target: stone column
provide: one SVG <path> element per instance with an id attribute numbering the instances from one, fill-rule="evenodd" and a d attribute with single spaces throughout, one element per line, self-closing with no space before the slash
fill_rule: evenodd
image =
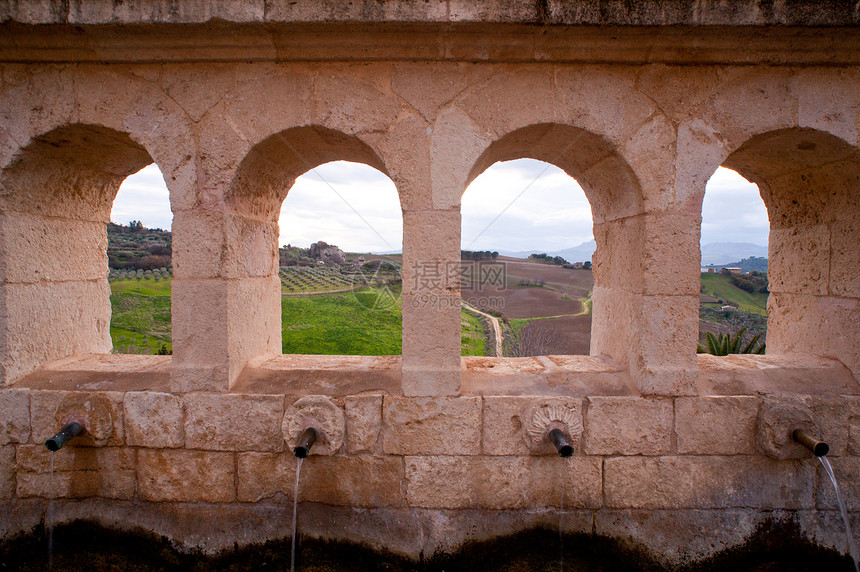
<path id="1" fill-rule="evenodd" d="M 9 211 L 5 211 L 0 217 L 0 357 L 0 387 L 11 384 L 45 363 L 80 353 L 109 353 L 111 349 L 109 326 L 111 317 L 110 290 L 107 280 L 106 227 L 104 222 Z"/>
<path id="2" fill-rule="evenodd" d="M 172 297 L 174 350 L 173 367 L 171 375 L 173 390 L 181 392 L 207 390 L 226 391 L 233 385 L 249 359 L 255 356 L 280 352 L 281 297 L 277 272 L 277 223 L 265 222 L 220 212 L 199 210 L 175 212 L 173 252 L 174 276 Z"/>
<path id="3" fill-rule="evenodd" d="M 410 396 L 439 396 L 460 394 L 460 284 L 459 277 L 460 255 L 460 214 L 458 209 L 404 211 L 403 274 L 403 303 L 402 386 L 404 394 Z"/>

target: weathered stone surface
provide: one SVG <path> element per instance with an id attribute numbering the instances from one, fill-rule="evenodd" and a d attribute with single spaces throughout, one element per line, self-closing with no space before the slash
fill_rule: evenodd
<path id="1" fill-rule="evenodd" d="M 205 450 L 238 451 L 284 451 L 284 443 L 281 431 L 281 424 L 284 413 L 284 399 L 280 396 L 225 394 L 201 394 L 185 395 L 184 402 L 186 416 L 185 427 L 186 447 Z"/>
<path id="2" fill-rule="evenodd" d="M 406 497 L 410 506 L 417 507 L 461 509 L 471 507 L 494 509 L 521 509 L 530 507 L 559 506 L 564 491 L 564 507 L 569 508 L 597 508 L 602 504 L 601 483 L 601 459 L 593 457 L 573 457 L 566 459 L 554 457 L 533 456 L 529 457 L 406 457 Z"/>
<path id="3" fill-rule="evenodd" d="M 382 426 L 382 409 L 383 395 L 360 395 L 345 397 L 345 404 L 347 448 L 350 453 L 374 452 Z"/>
<path id="4" fill-rule="evenodd" d="M 575 430 L 582 427 L 582 400 L 571 398 L 549 398 L 489 396 L 483 398 L 483 443 L 482 452 L 486 455 L 521 455 L 540 454 L 553 455 L 557 454 L 555 449 L 547 439 L 540 446 L 530 447 L 531 439 L 524 436 L 533 420 L 527 415 L 538 405 L 558 405 L 570 411 L 574 419 L 574 433 L 571 437 L 575 448 L 579 447 L 579 433 Z"/>
<path id="5" fill-rule="evenodd" d="M 98 471 L 114 469 L 121 470 L 134 470 L 136 466 L 136 454 L 134 449 L 119 447 L 106 447 L 102 448 L 88 447 L 76 447 L 70 444 L 53 453 L 54 459 L 54 470 L 59 471 Z M 16 463 L 20 471 L 42 473 L 49 473 L 51 454 L 41 443 L 30 445 L 22 445 L 17 448 Z"/>
<path id="6" fill-rule="evenodd" d="M 759 456 L 679 456 L 675 457 L 621 457 L 606 459 L 604 467 L 604 489 L 606 505 L 612 508 L 673 509 L 686 508 L 722 508 L 745 507 L 759 509 L 796 509 L 811 508 L 813 503 L 814 467 L 801 461 L 777 461 Z"/>
<path id="7" fill-rule="evenodd" d="M 24 443 L 28 441 L 31 433 L 30 424 L 30 407 L 29 390 L 8 389 L 0 391 L 0 445 L 5 445 L 9 443 Z"/>
<path id="8" fill-rule="evenodd" d="M 182 447 L 184 442 L 184 416 L 181 398 L 172 394 L 153 392 L 128 392 L 124 398 L 125 422 L 126 439 L 128 446 L 158 448 L 173 448 Z"/>
<path id="9" fill-rule="evenodd" d="M 179 502 L 228 502 L 234 500 L 236 496 L 234 481 L 234 454 L 225 452 L 194 451 L 186 450 L 155 450 L 141 449 L 138 453 L 138 494 L 143 500 Z"/>
<path id="10" fill-rule="evenodd" d="M 588 401 L 585 426 L 584 442 L 585 452 L 590 455 L 660 455 L 670 452 L 673 414 L 671 399 L 654 399 L 631 397 L 590 397 Z"/>
<path id="11" fill-rule="evenodd" d="M 432 397 L 421 397 L 411 398 L 386 396 L 383 401 L 383 449 L 387 454 L 400 455 L 427 454 L 452 455 L 475 455 L 480 453 L 481 443 L 481 399 L 476 397 L 456 398 Z"/>
<path id="12" fill-rule="evenodd" d="M 303 461 L 299 487 L 299 501 L 318 502 L 333 505 L 360 507 L 399 506 L 402 502 L 401 484 L 403 480 L 403 464 L 401 459 L 396 457 L 346 456 L 313 456 Z M 282 493 L 292 500 L 295 483 L 296 459 L 291 455 L 260 453 L 239 453 L 238 458 L 239 501 L 256 502 Z"/>
<path id="13" fill-rule="evenodd" d="M 136 456 L 134 450 L 120 447 L 89 447 L 70 444 L 53 454 L 54 460 L 54 493 L 57 498 L 84 498 L 99 497 L 119 499 L 129 499 L 134 497 L 136 488 Z M 40 444 L 21 446 L 17 447 L 16 462 L 18 468 L 16 494 L 20 497 L 50 497 L 50 466 L 51 454 Z"/>
<path id="14" fill-rule="evenodd" d="M 848 451 L 850 454 L 860 456 L 860 415 L 856 416 L 851 416 L 849 423 L 849 442 Z"/>
<path id="15" fill-rule="evenodd" d="M 755 532 L 759 523 L 768 517 L 769 513 L 752 513 L 744 509 L 712 510 L 626 510 L 604 509 L 595 513 L 594 529 L 596 533 L 621 540 L 626 539 L 642 544 L 670 563 L 684 563 L 709 556 L 742 543 Z"/>
<path id="16" fill-rule="evenodd" d="M 675 399 L 675 430 L 679 454 L 720 455 L 743 454 L 753 454 L 755 450 L 755 431 L 759 400 L 755 397 L 735 396 L 679 398 Z"/>
<path id="17" fill-rule="evenodd" d="M 851 419 L 856 416 L 860 419 L 860 397 L 856 396 L 834 395 L 818 395 L 811 398 L 812 410 L 819 433 L 818 438 L 826 442 L 830 448 L 828 456 L 832 457 L 844 455 L 849 452 L 849 445 L 851 434 Z"/>
<path id="18" fill-rule="evenodd" d="M 7 499 L 11 498 L 15 490 L 15 475 L 16 471 L 15 450 L 14 446 L 0 446 L 0 499 Z"/>
<path id="19" fill-rule="evenodd" d="M 845 457 L 828 459 L 834 472 L 843 499 L 849 511 L 860 512 L 860 457 Z M 839 510 L 833 485 L 823 466 L 816 462 L 817 477 L 816 498 L 816 508 L 822 509 Z"/>
<path id="20" fill-rule="evenodd" d="M 31 439 L 37 443 L 42 443 L 60 430 L 65 422 L 78 420 L 85 428 L 85 432 L 69 443 L 75 446 L 117 446 L 124 443 L 123 411 L 123 394 L 119 392 L 77 392 L 32 390 L 31 395 L 31 420 L 32 432 Z"/>

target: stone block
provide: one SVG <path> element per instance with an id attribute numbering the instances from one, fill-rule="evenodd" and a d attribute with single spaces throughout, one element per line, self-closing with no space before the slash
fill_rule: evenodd
<path id="1" fill-rule="evenodd" d="M 528 455 L 535 454 L 528 446 L 524 436 L 531 422 L 528 416 L 528 410 L 539 403 L 557 403 L 575 412 L 580 418 L 581 424 L 582 406 L 582 400 L 574 398 L 557 398 L 551 399 L 530 397 L 484 396 L 483 401 L 483 441 L 482 454 L 487 455 Z M 555 449 L 547 442 L 546 449 L 540 452 L 552 455 L 556 454 Z M 574 443 L 574 447 L 578 449 L 578 443 Z"/>
<path id="2" fill-rule="evenodd" d="M 228 345 L 228 314 L 225 300 L 229 295 L 228 283 L 217 280 L 193 280 L 174 278 L 172 285 L 172 328 L 174 352 L 171 371 L 171 389 L 175 392 L 204 391 L 208 390 L 225 391 L 229 384 L 230 367 Z"/>
<path id="3" fill-rule="evenodd" d="M 108 469 L 103 471 L 83 471 L 55 472 L 53 479 L 53 499 L 64 499 L 101 498 L 128 500 L 132 499 L 135 494 L 136 476 L 134 470 L 120 470 Z M 17 476 L 16 496 L 23 498 L 34 497 L 51 498 L 51 476 L 46 473 L 25 473 L 19 472 Z"/>
<path id="4" fill-rule="evenodd" d="M 852 416 L 849 421 L 849 437 L 848 452 L 853 455 L 860 456 L 860 415 Z"/>
<path id="5" fill-rule="evenodd" d="M 186 395 L 184 399 L 185 415 L 185 430 L 186 446 L 193 449 L 231 451 L 284 451 L 284 443 L 281 426 L 284 414 L 284 401 L 282 396 L 265 395 L 215 394 L 197 393 Z"/>
<path id="6" fill-rule="evenodd" d="M 138 447 L 161 448 L 175 448 L 182 447 L 184 443 L 184 416 L 181 397 L 172 394 L 155 392 L 130 392 L 125 394 L 124 402 L 126 441 L 129 446 Z"/>
<path id="7" fill-rule="evenodd" d="M 460 316 L 460 300 L 458 292 L 441 295 L 431 293 L 417 294 L 403 293 L 402 380 L 402 389 L 406 396 L 447 396 L 459 394 L 461 381 Z"/>
<path id="8" fill-rule="evenodd" d="M 69 281 L 106 280 L 108 264 L 106 228 L 104 222 L 74 221 L 17 213 L 0 215 L 0 245 L 4 253 L 0 271 L 7 282 L 14 283 L 58 282 Z M 26 241 L 27 248 L 20 248 L 22 241 Z"/>
<path id="9" fill-rule="evenodd" d="M 0 446 L 0 499 L 8 499 L 12 498 L 15 488 L 15 475 L 16 471 L 15 458 L 15 448 L 12 446 Z"/>
<path id="10" fill-rule="evenodd" d="M 26 443 L 29 439 L 31 431 L 30 422 L 30 398 L 28 390 L 12 389 L 0 390 L 0 445 L 5 445 L 11 443 Z"/>
<path id="11" fill-rule="evenodd" d="M 82 447 L 69 444 L 53 454 L 54 466 L 54 494 L 56 498 L 82 498 L 97 497 L 119 499 L 129 499 L 134 497 L 136 488 L 136 458 L 134 450 L 120 447 Z M 40 444 L 19 446 L 16 453 L 17 477 L 16 496 L 49 498 L 51 494 L 51 454 Z"/>
<path id="12" fill-rule="evenodd" d="M 413 398 L 386 396 L 383 401 L 383 449 L 387 454 L 400 455 L 424 454 L 429 455 L 476 455 L 480 453 L 481 445 L 481 397 L 445 398 L 419 397 Z"/>
<path id="13" fill-rule="evenodd" d="M 777 461 L 759 456 L 734 456 L 727 457 L 712 456 L 648 457 L 621 457 L 606 459 L 604 466 L 604 490 L 606 506 L 613 508 L 670 509 L 689 508 L 714 509 L 747 507 L 757 510 L 780 509 L 812 509 L 814 482 L 814 467 L 801 461 Z"/>
<path id="14" fill-rule="evenodd" d="M 123 392 L 79 392 L 31 390 L 31 414 L 32 440 L 36 443 L 42 443 L 59 431 L 68 419 L 82 419 L 85 427 L 90 429 L 69 443 L 75 447 L 102 446 L 118 446 L 124 444 L 124 435 Z"/>
<path id="15" fill-rule="evenodd" d="M 860 285 L 857 277 L 860 272 L 860 257 L 857 252 L 856 246 L 860 238 L 860 223 L 855 216 L 846 221 L 835 221 L 830 224 L 830 247 L 829 290 L 833 295 L 854 298 L 860 298 Z"/>
<path id="16" fill-rule="evenodd" d="M 138 453 L 138 494 L 141 499 L 150 501 L 187 502 L 231 502 L 237 497 L 234 482 L 234 454 L 225 452 L 194 451 L 188 450 L 157 450 L 141 449 Z"/>
<path id="17" fill-rule="evenodd" d="M 602 503 L 601 459 L 592 457 L 573 457 L 566 459 L 539 456 L 523 457 L 421 457 L 406 457 L 406 494 L 409 505 L 415 507 L 455 509 L 476 508 L 499 510 L 559 506 L 562 502 L 565 508 L 598 508 Z"/>
<path id="18" fill-rule="evenodd" d="M 830 253 L 831 230 L 824 224 L 812 226 L 784 228 L 771 228 L 769 242 L 768 287 L 771 292 L 780 292 L 824 295 L 828 294 L 829 274 L 831 266 Z"/>
<path id="19" fill-rule="evenodd" d="M 196 279 L 217 278 L 221 276 L 223 271 L 222 253 L 224 249 L 225 233 L 225 223 L 223 214 L 196 209 L 175 211 L 172 226 L 172 261 L 174 277 L 178 279 Z"/>
<path id="20" fill-rule="evenodd" d="M 698 314 L 699 302 L 697 294 L 682 296 L 643 296 L 641 300 L 641 315 L 631 347 L 635 357 L 631 367 L 631 375 L 637 382 L 642 393 L 646 395 L 691 395 L 695 393 L 695 384 L 697 373 L 696 347 L 698 338 Z"/>
<path id="21" fill-rule="evenodd" d="M 792 353 L 812 353 L 823 357 L 839 359 L 851 372 L 856 379 L 860 373 L 860 347 L 856 333 L 856 325 L 860 316 L 860 303 L 858 299 L 802 295 L 772 292 L 768 299 L 768 329 L 767 342 L 769 354 Z M 810 336 L 810 332 L 815 332 L 815 336 Z"/>
<path id="22" fill-rule="evenodd" d="M 673 420 L 673 407 L 671 399 L 654 399 L 634 397 L 589 397 L 587 403 L 584 439 L 584 451 L 590 455 L 662 455 L 670 452 Z"/>
<path id="23" fill-rule="evenodd" d="M 855 513 L 860 511 L 860 458 L 852 456 L 846 456 L 832 459 L 828 457 L 828 461 L 831 465 L 838 484 L 841 495 L 849 511 Z M 814 462 L 817 471 L 816 502 L 816 508 L 821 509 L 839 510 L 834 488 L 832 483 L 823 466 L 819 462 Z"/>
<path id="24" fill-rule="evenodd" d="M 688 295 L 698 296 L 701 284 L 700 269 L 700 216 L 686 213 L 682 211 L 668 211 L 657 214 L 643 215 L 643 258 L 641 262 L 644 272 L 644 294 L 669 296 Z"/>
<path id="25" fill-rule="evenodd" d="M 811 407 L 816 425 L 820 433 L 819 438 L 827 443 L 831 447 L 827 457 L 841 456 L 850 453 L 849 446 L 851 435 L 851 421 L 853 417 L 860 419 L 860 396 L 852 396 L 829 394 L 811 396 Z"/>
<path id="26" fill-rule="evenodd" d="M 303 461 L 299 485 L 299 500 L 305 502 L 317 502 L 331 505 L 355 507 L 374 507 L 399 506 L 402 502 L 401 484 L 403 480 L 403 464 L 401 459 L 396 457 L 375 457 L 362 455 L 354 457 L 338 456 L 312 456 Z M 291 455 L 278 455 L 266 453 L 239 453 L 238 458 L 239 501 L 255 502 L 281 494 L 292 500 L 295 486 L 296 459 Z"/>
<path id="27" fill-rule="evenodd" d="M 123 447 L 78 447 L 70 444 L 53 453 L 55 471 L 66 472 L 79 471 L 134 470 L 136 466 L 135 450 Z M 51 454 L 41 443 L 30 445 L 22 445 L 17 448 L 16 464 L 20 472 L 49 473 Z"/>
<path id="28" fill-rule="evenodd" d="M 755 454 L 755 433 L 759 402 L 758 398 L 751 396 L 717 396 L 715 397 L 680 398 L 675 399 L 675 431 L 677 438 L 678 454 L 713 455 Z"/>
<path id="29" fill-rule="evenodd" d="M 47 362 L 82 353 L 109 353 L 111 346 L 109 331 L 111 309 L 109 300 L 110 288 L 106 281 L 74 281 L 17 285 L 8 284 L 0 286 L 0 315 L 5 315 L 4 325 L 0 331 L 0 346 L 6 346 L 5 355 L 0 356 L 7 384 L 12 383 Z"/>
<path id="30" fill-rule="evenodd" d="M 373 452 L 376 448 L 382 425 L 382 409 L 383 395 L 356 395 L 345 397 L 346 435 L 347 449 L 350 453 Z"/>

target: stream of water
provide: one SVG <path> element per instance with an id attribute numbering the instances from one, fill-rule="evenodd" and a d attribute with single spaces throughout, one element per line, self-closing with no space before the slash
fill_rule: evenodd
<path id="1" fill-rule="evenodd" d="M 560 554 L 559 561 L 559 568 L 560 572 L 563 572 L 564 568 L 564 547 L 563 526 L 563 522 L 565 499 L 565 483 L 566 479 L 564 473 L 562 473 L 561 484 L 560 503 L 558 519 L 559 539 Z"/>
<path id="2" fill-rule="evenodd" d="M 303 458 L 297 457 L 296 477 L 294 491 L 293 521 L 292 526 L 291 554 L 290 567 L 291 572 L 295 572 L 296 536 L 297 538 L 297 509 L 299 494 L 299 481 Z"/>
<path id="3" fill-rule="evenodd" d="M 50 451 L 50 468 L 49 501 L 46 513 L 46 524 L 48 536 L 48 571 L 52 570 L 53 558 L 53 508 L 55 492 L 54 489 L 54 452 Z"/>
<path id="4" fill-rule="evenodd" d="M 832 483 L 835 491 L 838 504 L 840 510 L 846 533 L 849 550 L 854 563 L 855 571 L 860 572 L 860 558 L 858 558 L 858 553 L 857 548 L 850 525 L 850 521 L 847 507 L 842 497 L 832 468 L 827 458 L 821 455 L 818 459 L 824 468 Z"/>

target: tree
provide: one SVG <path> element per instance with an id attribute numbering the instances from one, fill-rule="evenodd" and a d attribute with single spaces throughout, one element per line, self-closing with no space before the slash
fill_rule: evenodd
<path id="1" fill-rule="evenodd" d="M 583 264 L 582 268 L 587 270 L 591 270 L 592 268 L 592 262 L 590 261 L 585 261 Z"/>

